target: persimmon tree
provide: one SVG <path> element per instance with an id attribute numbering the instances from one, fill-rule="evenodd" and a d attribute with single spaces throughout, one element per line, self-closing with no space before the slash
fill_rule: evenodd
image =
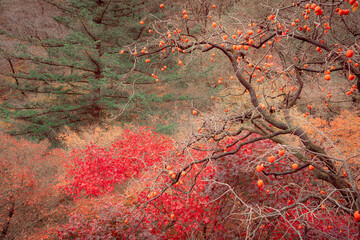
<path id="1" fill-rule="evenodd" d="M 212 97 L 209 101 L 223 100 L 223 112 L 201 116 L 202 110 L 194 107 L 193 116 L 200 119 L 198 128 L 183 149 L 194 148 L 201 152 L 209 141 L 215 143 L 206 147 L 206 156 L 192 161 L 173 173 L 175 177 L 165 189 L 170 189 L 183 178 L 181 174 L 196 165 L 202 166 L 203 171 L 212 165 L 224 165 L 224 170 L 234 171 L 239 165 L 232 163 L 237 155 L 243 160 L 241 171 L 232 177 L 241 179 L 247 173 L 253 176 L 251 185 L 243 181 L 229 181 L 225 172 L 222 178 L 210 177 L 209 182 L 214 186 L 222 186 L 223 194 L 229 194 L 239 207 L 228 213 L 236 221 L 242 222 L 244 227 L 233 232 L 235 237 L 242 233 L 249 239 L 256 237 L 274 237 L 303 238 L 317 235 L 324 239 L 339 238 L 346 233 L 345 239 L 359 234 L 356 223 L 359 207 L 359 192 L 356 184 L 357 174 L 350 171 L 348 159 L 358 159 L 358 155 L 336 157 L 324 147 L 323 143 L 311 138 L 306 131 L 309 126 L 306 118 L 313 113 L 325 118 L 325 113 L 334 114 L 344 107 L 357 109 L 360 71 L 359 73 L 359 49 L 357 43 L 359 32 L 358 1 L 334 1 L 330 2 L 310 1 L 272 3 L 260 3 L 261 7 L 242 13 L 245 2 L 239 1 L 234 5 L 233 12 L 216 17 L 216 5 L 202 17 L 211 19 L 212 24 L 204 34 L 197 30 L 203 26 L 194 24 L 191 11 L 184 6 L 182 10 L 168 2 L 161 6 L 167 13 L 162 19 L 155 19 L 145 15 L 139 24 L 146 26 L 153 36 L 148 39 L 147 53 L 136 55 L 137 60 L 147 62 L 148 56 L 157 56 L 159 63 L 174 53 L 178 58 L 178 64 L 185 68 L 193 63 L 195 58 L 209 58 L 209 64 L 219 59 L 224 66 L 215 82 L 225 87 L 224 95 Z M 255 150 L 260 152 L 252 157 L 242 158 L 242 154 L 254 143 Z M 240 186 L 249 186 L 248 196 L 244 194 L 244 189 L 238 190 Z M 160 69 L 154 69 L 154 76 L 161 75 Z M 237 103 L 229 101 L 237 96 Z M 140 208 L 147 209 L 147 203 Z M 332 145 L 331 139 L 325 138 Z M 229 82 L 236 79 L 236 83 Z"/>

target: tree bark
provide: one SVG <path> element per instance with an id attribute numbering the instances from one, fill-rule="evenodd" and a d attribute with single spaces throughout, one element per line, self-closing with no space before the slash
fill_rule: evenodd
<path id="1" fill-rule="evenodd" d="M 13 197 L 10 198 L 11 204 L 6 220 L 6 221 L 4 225 L 4 227 L 1 233 L 0 234 L 0 239 L 5 239 L 6 236 L 8 232 L 11 220 L 15 212 L 15 201 Z"/>

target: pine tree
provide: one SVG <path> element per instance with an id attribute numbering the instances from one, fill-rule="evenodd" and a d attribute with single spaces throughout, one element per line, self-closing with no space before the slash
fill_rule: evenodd
<path id="1" fill-rule="evenodd" d="M 101 124 L 110 116 L 114 119 L 119 117 L 126 109 L 132 108 L 136 84 L 145 83 L 153 80 L 146 70 L 141 71 L 137 69 L 145 69 L 145 59 L 138 60 L 134 55 L 135 49 L 127 47 L 134 41 L 141 44 L 143 37 L 149 34 L 146 30 L 146 26 L 139 23 L 142 16 L 159 14 L 159 6 L 153 2 L 135 0 L 131 1 L 111 0 L 70 0 L 64 1 L 46 0 L 47 3 L 56 6 L 60 12 L 59 16 L 54 17 L 56 21 L 67 29 L 67 34 L 60 38 L 52 37 L 44 39 L 38 39 L 27 37 L 13 52 L 0 45 L 1 57 L 10 60 L 20 60 L 31 65 L 34 70 L 28 71 L 15 71 L 6 74 L 15 80 L 8 86 L 22 94 L 25 101 L 4 101 L 0 107 L 1 115 L 10 121 L 16 121 L 18 128 L 12 130 L 12 135 L 27 135 L 37 139 L 47 138 L 54 139 L 54 134 L 64 125 L 76 127 L 88 124 Z M 29 51 L 29 47 L 38 47 L 38 54 Z M 138 53 L 140 56 L 142 49 L 138 49 Z"/>

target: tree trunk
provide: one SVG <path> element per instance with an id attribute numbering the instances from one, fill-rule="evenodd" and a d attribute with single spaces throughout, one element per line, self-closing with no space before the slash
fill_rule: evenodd
<path id="1" fill-rule="evenodd" d="M 11 204 L 6 220 L 6 221 L 4 225 L 4 227 L 1 233 L 0 234 L 0 239 L 5 239 L 6 236 L 10 225 L 11 219 L 13 217 L 15 210 L 15 201 L 13 197 L 10 198 Z"/>

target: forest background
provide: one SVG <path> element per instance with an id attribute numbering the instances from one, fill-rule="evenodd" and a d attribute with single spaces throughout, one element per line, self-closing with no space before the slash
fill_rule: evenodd
<path id="1" fill-rule="evenodd" d="M 354 239 L 360 236 L 359 148 L 360 120 L 359 115 L 360 59 L 358 42 L 360 37 L 358 2 L 353 0 L 311 1 L 272 0 L 257 2 L 242 0 L 151 1 L 89 0 L 4 0 L 0 2 L 0 142 L 0 239 L 145 239 L 150 238 L 185 239 Z"/>

